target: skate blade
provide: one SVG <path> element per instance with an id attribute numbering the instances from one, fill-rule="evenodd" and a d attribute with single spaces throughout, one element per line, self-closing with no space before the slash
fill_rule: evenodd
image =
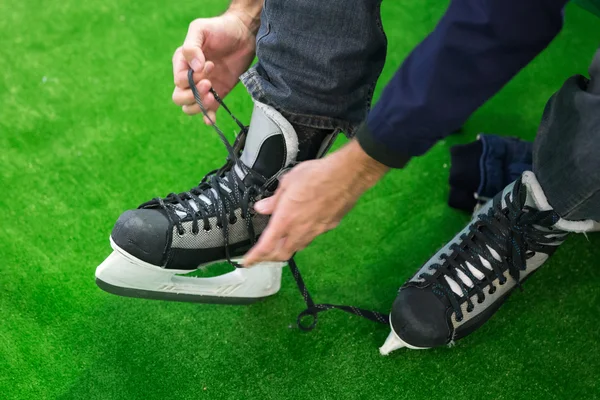
<path id="1" fill-rule="evenodd" d="M 407 348 L 415 350 L 423 350 L 428 348 L 417 347 L 410 345 L 402 340 L 401 338 L 397 336 L 393 329 L 392 329 L 383 345 L 379 349 L 381 355 L 385 356 L 392 352 L 401 348 Z"/>
<path id="2" fill-rule="evenodd" d="M 231 272 L 216 277 L 204 278 L 179 275 L 192 272 L 188 270 L 172 270 L 166 269 L 146 263 L 122 251 L 112 242 L 114 251 L 96 270 L 96 283 L 103 291 L 120 296 L 171 301 L 222 304 L 250 304 L 277 293 L 280 288 L 282 268 L 286 263 L 269 263 L 248 269 L 238 268 Z"/>

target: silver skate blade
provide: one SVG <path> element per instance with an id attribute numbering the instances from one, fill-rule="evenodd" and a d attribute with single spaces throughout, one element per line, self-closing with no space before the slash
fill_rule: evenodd
<path id="1" fill-rule="evenodd" d="M 166 269 L 146 263 L 116 249 L 96 270 L 96 283 L 104 291 L 121 296 L 173 301 L 227 304 L 249 304 L 274 294 L 279 290 L 283 263 L 269 266 L 260 265 L 250 269 L 237 269 L 233 271 L 216 277 L 204 278 L 179 275 L 192 271 L 172 270 Z"/>
<path id="2" fill-rule="evenodd" d="M 384 344 L 379 348 L 380 354 L 385 356 L 394 351 L 403 347 L 407 347 L 407 344 L 398 337 L 392 329 L 386 340 Z"/>

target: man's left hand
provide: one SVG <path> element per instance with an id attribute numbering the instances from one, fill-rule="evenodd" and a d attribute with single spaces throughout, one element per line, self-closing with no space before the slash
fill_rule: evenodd
<path id="1" fill-rule="evenodd" d="M 339 150 L 322 159 L 303 162 L 281 178 L 279 186 L 275 194 L 256 203 L 254 208 L 258 213 L 272 215 L 267 227 L 254 247 L 246 254 L 243 264 L 247 267 L 263 261 L 287 261 L 293 254 L 309 245 L 315 237 L 336 227 L 364 192 L 371 187 L 387 172 L 388 168 L 367 155 L 355 140 Z"/>

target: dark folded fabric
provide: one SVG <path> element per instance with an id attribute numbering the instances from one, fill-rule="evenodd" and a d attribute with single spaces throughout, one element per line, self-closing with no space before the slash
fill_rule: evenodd
<path id="1" fill-rule="evenodd" d="M 451 207 L 472 212 L 479 199 L 492 198 L 506 186 L 518 178 L 524 171 L 532 169 L 532 143 L 515 138 L 486 134 L 480 134 L 477 141 L 463 145 L 458 145 L 451 148 L 451 164 L 449 181 L 450 190 L 448 203 Z"/>

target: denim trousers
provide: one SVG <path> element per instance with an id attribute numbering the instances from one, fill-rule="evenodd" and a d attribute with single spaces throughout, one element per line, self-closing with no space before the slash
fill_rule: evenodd
<path id="1" fill-rule="evenodd" d="M 589 69 L 590 80 L 579 74 L 568 79 L 563 85 L 550 99 L 546 105 L 534 144 L 533 155 L 533 169 L 550 203 L 561 217 L 572 220 L 592 219 L 600 222 L 600 49 L 597 49 Z"/>
<path id="2" fill-rule="evenodd" d="M 374 89 L 385 62 L 387 42 L 381 22 L 380 11 L 381 0 L 307 0 L 299 1 L 265 0 L 256 42 L 257 63 L 240 78 L 254 99 L 270 105 L 279 110 L 291 123 L 315 128 L 340 130 L 351 136 L 360 123 L 364 120 L 370 107 Z"/>
<path id="3" fill-rule="evenodd" d="M 242 76 L 241 80 L 253 98 L 279 110 L 292 124 L 324 129 L 341 130 L 351 137 L 360 123 L 365 119 L 370 108 L 374 89 L 385 62 L 387 41 L 381 22 L 380 10 L 381 0 L 307 0 L 299 1 L 265 0 L 256 42 L 257 63 Z M 562 217 L 575 220 L 584 219 L 600 220 L 600 48 L 590 67 L 591 80 L 579 76 L 571 77 L 547 104 L 534 146 L 533 169 L 550 203 Z"/>

